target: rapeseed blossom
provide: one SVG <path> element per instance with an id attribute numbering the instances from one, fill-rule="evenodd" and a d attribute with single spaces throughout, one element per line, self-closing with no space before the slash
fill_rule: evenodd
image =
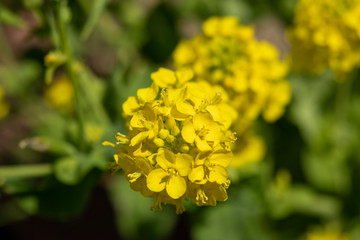
<path id="1" fill-rule="evenodd" d="M 279 61 L 279 54 L 275 47 L 266 42 L 260 42 L 255 39 L 253 26 L 240 25 L 235 17 L 211 17 L 203 23 L 203 34 L 197 36 L 192 39 L 183 41 L 178 45 L 173 54 L 174 65 L 177 69 L 190 68 L 195 72 L 195 80 L 200 82 L 207 81 L 214 85 L 218 85 L 225 89 L 228 97 L 226 101 L 237 110 L 239 116 L 232 128 L 237 134 L 238 141 L 232 147 L 235 156 L 231 166 L 238 168 L 250 163 L 257 162 L 263 158 L 265 153 L 265 146 L 262 139 L 253 134 L 252 125 L 261 114 L 267 122 L 274 122 L 283 114 L 286 106 L 289 102 L 291 97 L 291 90 L 289 82 L 284 79 L 288 70 L 287 62 Z"/>
<path id="2" fill-rule="evenodd" d="M 294 27 L 290 29 L 289 34 L 290 39 L 293 46 L 292 55 L 293 66 L 295 70 L 304 70 L 309 73 L 318 74 L 328 68 L 332 68 L 337 76 L 337 80 L 340 80 L 355 68 L 360 66 L 360 0 L 321 0 L 317 1 L 305 0 L 300 0 L 295 11 L 294 23 Z"/>
<path id="3" fill-rule="evenodd" d="M 278 119 L 283 113 L 285 107 L 290 100 L 290 84 L 283 79 L 287 73 L 288 67 L 286 62 L 279 61 L 279 54 L 275 47 L 266 42 L 260 42 L 254 39 L 254 27 L 240 25 L 235 17 L 211 17 L 203 23 L 203 34 L 189 40 L 182 41 L 176 48 L 173 56 L 175 68 L 180 69 L 185 67 L 193 69 L 197 81 L 206 81 L 222 86 L 226 91 L 229 97 L 229 102 L 239 113 L 239 117 L 244 125 L 250 124 L 261 114 L 266 121 L 272 122 Z"/>
<path id="4" fill-rule="evenodd" d="M 115 162 L 110 165 L 114 172 L 122 169 L 133 190 L 141 192 L 145 196 L 154 198 L 153 209 L 162 210 L 162 203 L 176 205 L 176 212 L 181 214 L 184 210 L 182 199 L 190 198 L 198 205 L 216 205 L 216 201 L 225 201 L 227 197 L 226 190 L 230 183 L 226 167 L 230 164 L 232 157 L 231 145 L 236 139 L 234 134 L 228 129 L 237 117 L 236 111 L 224 102 L 228 97 L 225 91 L 219 86 L 213 86 L 203 81 L 193 82 L 193 72 L 189 70 L 173 71 L 161 67 L 157 72 L 152 73 L 151 77 L 154 83 L 148 88 L 138 89 L 136 97 L 129 97 L 123 105 L 124 116 L 127 120 L 128 135 L 124 135 L 119 132 L 116 136 L 116 143 L 104 142 L 105 145 L 110 145 L 116 148 Z"/>

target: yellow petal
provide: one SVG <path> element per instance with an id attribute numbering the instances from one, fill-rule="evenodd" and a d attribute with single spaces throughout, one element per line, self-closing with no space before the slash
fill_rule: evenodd
<path id="1" fill-rule="evenodd" d="M 208 141 L 203 140 L 196 136 L 195 141 L 196 145 L 199 150 L 203 152 L 209 151 L 213 150 L 212 149 L 207 142 Z"/>
<path id="2" fill-rule="evenodd" d="M 175 72 L 176 76 L 178 80 L 179 84 L 178 86 L 181 86 L 190 80 L 194 77 L 194 74 L 192 70 L 188 69 L 181 69 L 183 70 L 179 70 Z"/>
<path id="3" fill-rule="evenodd" d="M 120 168 L 124 169 L 125 173 L 134 172 L 138 170 L 135 163 L 133 158 L 126 154 L 122 153 L 117 155 L 117 162 Z M 115 158 L 115 155 L 114 156 Z"/>
<path id="4" fill-rule="evenodd" d="M 221 136 L 222 138 L 224 134 L 221 129 L 220 125 L 214 122 L 211 124 L 207 125 L 208 133 L 204 136 L 204 140 L 209 141 L 213 141 L 220 140 Z"/>
<path id="5" fill-rule="evenodd" d="M 137 101 L 136 97 L 130 96 L 123 104 L 122 106 L 124 114 L 127 115 L 133 115 L 135 112 L 140 106 Z"/>
<path id="6" fill-rule="evenodd" d="M 186 191 L 186 182 L 184 178 L 180 176 L 172 176 L 169 180 L 166 185 L 166 190 L 168 194 L 171 198 L 176 199 L 180 198 Z"/>
<path id="7" fill-rule="evenodd" d="M 176 107 L 179 112 L 187 115 L 194 115 L 196 112 L 194 108 L 191 104 L 187 102 L 180 101 L 176 103 Z"/>
<path id="8" fill-rule="evenodd" d="M 146 158 L 142 157 L 135 157 L 135 162 L 137 166 L 141 171 L 143 173 L 147 175 L 151 171 L 151 167 L 150 163 Z"/>
<path id="9" fill-rule="evenodd" d="M 233 155 L 231 151 L 221 150 L 215 152 L 209 157 L 209 161 L 213 164 L 219 165 L 225 167 L 227 167 L 230 163 L 232 161 Z"/>
<path id="10" fill-rule="evenodd" d="M 152 171 L 151 171 L 147 177 L 147 186 L 151 191 L 156 192 L 160 192 L 165 189 L 166 182 L 168 175 L 163 169 L 156 169 Z"/>
<path id="11" fill-rule="evenodd" d="M 196 182 L 201 182 L 203 181 L 205 176 L 204 168 L 203 166 L 200 166 L 193 168 L 191 172 L 188 177 L 190 181 L 195 183 Z"/>
<path id="12" fill-rule="evenodd" d="M 142 128 L 144 127 L 143 123 L 145 119 L 143 115 L 143 112 L 141 111 L 137 112 L 133 115 L 133 116 L 130 121 L 130 126 L 134 128 Z"/>
<path id="13" fill-rule="evenodd" d="M 227 179 L 228 177 L 228 173 L 226 169 L 224 167 L 220 166 L 214 166 L 214 167 L 210 169 L 209 176 L 209 181 L 211 182 L 215 182 L 219 184 L 223 184 Z"/>
<path id="14" fill-rule="evenodd" d="M 101 145 L 106 146 L 110 146 L 115 147 L 115 144 L 112 143 L 108 141 L 105 141 L 101 143 L 103 144 Z"/>
<path id="15" fill-rule="evenodd" d="M 174 153 L 173 153 L 167 149 L 161 148 L 160 150 L 159 148 L 158 154 L 156 158 L 157 163 L 162 169 L 166 170 L 170 168 L 174 168 L 175 161 L 175 157 Z"/>
<path id="16" fill-rule="evenodd" d="M 178 172 L 180 176 L 186 176 L 190 173 L 191 169 L 192 162 L 194 161 L 192 157 L 190 155 L 186 154 L 178 154 L 176 155 L 175 168 Z"/>
<path id="17" fill-rule="evenodd" d="M 185 122 L 181 131 L 181 134 L 185 142 L 186 141 L 188 143 L 193 143 L 196 137 L 195 129 L 194 128 L 191 122 Z"/>
<path id="18" fill-rule="evenodd" d="M 195 129 L 197 130 L 201 130 L 203 128 L 207 128 L 208 125 L 212 123 L 213 123 L 213 121 L 210 114 L 208 113 L 202 113 L 194 115 L 193 120 L 193 124 Z"/>
<path id="19" fill-rule="evenodd" d="M 130 146 L 134 146 L 138 144 L 148 137 L 149 133 L 149 131 L 143 131 L 145 132 L 141 132 L 132 138 L 130 142 Z"/>
<path id="20" fill-rule="evenodd" d="M 151 74 L 151 78 L 157 86 L 158 86 L 162 88 L 170 88 L 176 84 L 176 77 L 174 72 L 168 69 L 164 68 L 159 68 L 159 70 Z"/>
<path id="21" fill-rule="evenodd" d="M 150 102 L 154 101 L 157 96 L 158 92 L 157 86 L 153 85 L 151 87 L 147 88 L 138 89 L 137 93 L 138 99 L 142 102 L 147 103 L 145 102 Z"/>

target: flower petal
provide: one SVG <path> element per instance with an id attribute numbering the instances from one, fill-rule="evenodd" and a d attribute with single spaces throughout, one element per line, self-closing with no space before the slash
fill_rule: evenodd
<path id="1" fill-rule="evenodd" d="M 187 102 L 180 101 L 176 103 L 176 109 L 181 113 L 188 115 L 194 115 L 196 112 L 194 108 L 191 104 Z"/>
<path id="2" fill-rule="evenodd" d="M 151 78 L 157 86 L 161 87 L 162 88 L 170 88 L 174 85 L 176 84 L 176 77 L 174 72 L 168 69 L 164 68 L 159 68 L 159 70 L 151 74 Z"/>
<path id="3" fill-rule="evenodd" d="M 122 106 L 124 114 L 127 115 L 133 115 L 140 106 L 137 101 L 136 97 L 132 96 L 130 96 L 123 104 Z"/>
<path id="4" fill-rule="evenodd" d="M 190 173 L 191 169 L 191 165 L 194 160 L 193 159 L 190 155 L 186 154 L 178 154 L 176 155 L 175 168 L 178 172 L 180 176 L 186 176 Z"/>
<path id="5" fill-rule="evenodd" d="M 202 182 L 204 180 L 205 174 L 204 168 L 203 166 L 200 166 L 193 168 L 191 172 L 188 177 L 190 181 L 195 183 L 196 182 Z"/>
<path id="6" fill-rule="evenodd" d="M 199 150 L 203 152 L 209 151 L 213 150 L 212 149 L 207 142 L 208 141 L 203 140 L 196 136 L 195 141 L 196 145 Z"/>
<path id="7" fill-rule="evenodd" d="M 166 190 L 168 194 L 171 198 L 176 199 L 180 198 L 186 191 L 186 182 L 184 178 L 180 176 L 172 176 L 166 185 Z"/>
<path id="8" fill-rule="evenodd" d="M 213 121 L 210 114 L 208 113 L 202 113 L 198 114 L 195 114 L 193 118 L 193 123 L 194 127 L 196 130 L 200 130 L 204 128 L 207 128 L 209 124 L 213 123 Z"/>
<path id="9" fill-rule="evenodd" d="M 164 170 L 159 168 L 152 171 L 151 171 L 147 177 L 147 186 L 151 191 L 156 192 L 160 192 L 165 189 L 166 182 L 168 175 Z"/>
<path id="10" fill-rule="evenodd" d="M 180 86 L 181 86 L 185 83 L 190 80 L 194 77 L 194 74 L 192 70 L 188 69 L 181 69 L 183 70 L 179 70 L 175 72 L 177 78 Z"/>
<path id="11" fill-rule="evenodd" d="M 215 152 L 209 157 L 209 161 L 213 164 L 219 165 L 225 167 L 227 167 L 231 162 L 233 158 L 233 155 L 231 151 L 221 150 Z"/>
<path id="12" fill-rule="evenodd" d="M 194 127 L 191 122 L 187 121 L 189 122 L 184 123 L 181 133 L 182 136 L 185 142 L 189 143 L 193 143 L 196 137 L 196 135 Z"/>
<path id="13" fill-rule="evenodd" d="M 223 184 L 228 178 L 228 174 L 227 169 L 221 166 L 214 166 L 214 167 L 210 169 L 209 176 L 209 181 L 211 182 L 215 182 L 219 184 Z"/>
<path id="14" fill-rule="evenodd" d="M 145 132 L 141 132 L 135 136 L 131 139 L 130 146 L 134 146 L 138 144 L 148 137 L 149 133 L 149 131 L 143 131 Z"/>
<path id="15" fill-rule="evenodd" d="M 161 148 L 160 150 L 159 148 L 158 154 L 156 158 L 157 163 L 162 169 L 166 170 L 170 168 L 174 168 L 175 161 L 175 157 L 174 153 L 173 153 L 167 149 Z"/>
<path id="16" fill-rule="evenodd" d="M 146 103 L 147 102 L 152 102 L 157 96 L 158 92 L 158 88 L 154 84 L 148 88 L 146 88 L 138 89 L 137 93 L 138 99 L 142 102 Z"/>

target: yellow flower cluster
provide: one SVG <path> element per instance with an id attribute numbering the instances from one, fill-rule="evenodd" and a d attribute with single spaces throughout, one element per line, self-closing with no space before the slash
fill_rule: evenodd
<path id="1" fill-rule="evenodd" d="M 117 133 L 115 145 L 105 141 L 104 145 L 110 145 L 116 148 L 115 161 L 111 166 L 114 172 L 122 168 L 133 190 L 141 192 L 145 196 L 155 198 L 153 209 L 162 210 L 162 203 L 176 204 L 176 212 L 181 213 L 185 210 L 181 199 L 190 198 L 198 205 L 215 205 L 217 201 L 224 201 L 228 198 L 226 190 L 230 183 L 226 167 L 230 164 L 233 155 L 229 145 L 235 141 L 234 133 L 228 130 L 232 123 L 237 117 L 237 112 L 222 99 L 228 100 L 228 96 L 221 87 L 213 86 L 203 81 L 194 82 L 190 81 L 194 76 L 191 70 L 172 71 L 161 67 L 157 72 L 152 73 L 153 84 L 149 88 L 139 89 L 136 97 L 129 97 L 123 105 L 123 111 L 128 123 L 128 136 Z"/>
<path id="2" fill-rule="evenodd" d="M 271 122 L 275 121 L 283 114 L 285 107 L 290 102 L 291 92 L 290 84 L 284 78 L 288 70 L 288 63 L 279 61 L 279 52 L 269 43 L 256 41 L 254 37 L 254 30 L 252 26 L 244 26 L 239 24 L 237 19 L 233 17 L 212 17 L 203 23 L 203 34 L 192 39 L 181 41 L 173 53 L 174 65 L 176 69 L 190 68 L 194 71 L 196 81 L 205 81 L 219 85 L 225 89 L 229 97 L 228 103 L 236 109 L 239 115 L 232 128 L 237 133 L 238 141 L 233 147 L 234 159 L 231 165 L 235 167 L 241 167 L 249 163 L 256 162 L 263 158 L 265 151 L 265 147 L 261 138 L 254 136 L 252 126 L 260 114 L 266 121 Z"/>
<path id="3" fill-rule="evenodd" d="M 0 85 L 0 119 L 3 118 L 9 113 L 10 107 L 9 105 L 4 98 L 4 92 L 2 87 Z"/>
<path id="4" fill-rule="evenodd" d="M 278 119 L 284 113 L 284 108 L 288 103 L 290 99 L 290 86 L 288 82 L 284 80 L 288 68 L 287 63 L 279 61 L 279 53 L 273 46 L 265 42 L 259 42 L 255 40 L 253 27 L 240 25 L 235 17 L 212 17 L 203 23 L 203 34 L 192 39 L 183 41 L 176 48 L 174 54 L 174 64 L 175 68 L 180 69 L 185 67 L 193 69 L 195 73 L 196 79 L 200 81 L 205 80 L 209 81 L 213 84 L 218 84 L 225 88 L 231 100 L 229 103 L 236 108 L 242 121 L 242 124 L 250 123 L 261 114 L 265 120 L 272 122 Z"/>
<path id="5" fill-rule="evenodd" d="M 360 66 L 360 0 L 320 0 L 316 1 L 306 0 L 301 0 L 298 4 L 295 13 L 294 26 L 289 32 L 289 36 L 293 46 L 292 55 L 294 70 L 304 70 L 310 73 L 316 74 L 321 73 L 324 69 L 329 68 L 333 69 L 338 76 L 338 80 L 355 68 Z"/>

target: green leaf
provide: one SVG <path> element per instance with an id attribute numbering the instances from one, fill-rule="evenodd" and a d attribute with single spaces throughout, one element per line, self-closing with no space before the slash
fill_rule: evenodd
<path id="1" fill-rule="evenodd" d="M 1 166 L 0 169 L 0 182 L 5 181 L 10 178 L 23 178 L 36 177 L 50 175 L 48 174 L 52 173 L 52 168 L 50 164 L 31 164 L 27 165 L 19 165 Z"/>
<path id="2" fill-rule="evenodd" d="M 204 207 L 203 212 L 200 219 L 192 223 L 192 233 L 193 239 L 204 240 L 216 240 L 220 239 L 233 240 L 243 239 L 250 240 L 272 239 L 268 230 L 264 226 L 262 222 L 262 209 L 261 202 L 258 196 L 251 187 L 247 186 L 241 187 L 238 185 L 233 185 L 231 191 L 229 191 L 229 199 L 223 203 L 219 203 L 214 207 Z"/>
<path id="3" fill-rule="evenodd" d="M 156 213 L 150 210 L 153 202 L 153 198 L 147 198 L 143 196 L 138 192 L 133 191 L 123 176 L 118 175 L 113 177 L 109 187 L 110 198 L 114 206 L 117 220 L 117 227 L 122 236 L 131 239 L 163 239 L 167 237 L 174 227 L 177 216 L 175 213 L 175 208 L 168 205 L 164 207 L 163 211 Z"/>
<path id="4" fill-rule="evenodd" d="M 92 170 L 88 175 L 75 185 L 64 185 L 52 178 L 48 180 L 42 190 L 37 192 L 36 196 L 38 197 L 38 213 L 40 216 L 62 220 L 66 220 L 73 217 L 77 216 L 83 211 L 86 206 L 92 190 L 96 184 L 98 184 L 102 172 L 98 170 Z"/>
<path id="5" fill-rule="evenodd" d="M 2 5 L 0 3 L 0 23 L 3 23 L 21 28 L 23 28 L 27 25 L 26 24 L 23 19 L 22 19 L 18 16 L 12 12 L 8 9 L 7 9 Z"/>
<path id="6" fill-rule="evenodd" d="M 323 218 L 332 219 L 338 217 L 340 213 L 341 207 L 339 202 L 336 198 L 318 193 L 306 186 L 299 185 L 295 185 L 290 188 L 282 192 L 277 192 L 272 189 L 268 192 L 268 195 L 270 206 L 269 208 L 270 212 L 274 218 L 285 218 L 294 213 L 305 214 L 313 216 L 318 216 Z"/>
<path id="7" fill-rule="evenodd" d="M 88 19 L 83 29 L 82 28 L 81 37 L 84 41 L 85 40 L 88 38 L 91 33 L 93 29 L 96 25 L 101 14 L 104 10 L 108 1 L 109 0 L 93 0 L 91 6 L 92 6 L 91 9 Z M 89 4 L 87 1 L 86 4 Z"/>
<path id="8" fill-rule="evenodd" d="M 79 159 L 74 157 L 64 157 L 66 158 L 61 158 L 55 161 L 54 166 L 54 173 L 57 179 L 61 182 L 65 184 L 72 185 L 76 184 L 80 180 L 79 167 Z"/>

